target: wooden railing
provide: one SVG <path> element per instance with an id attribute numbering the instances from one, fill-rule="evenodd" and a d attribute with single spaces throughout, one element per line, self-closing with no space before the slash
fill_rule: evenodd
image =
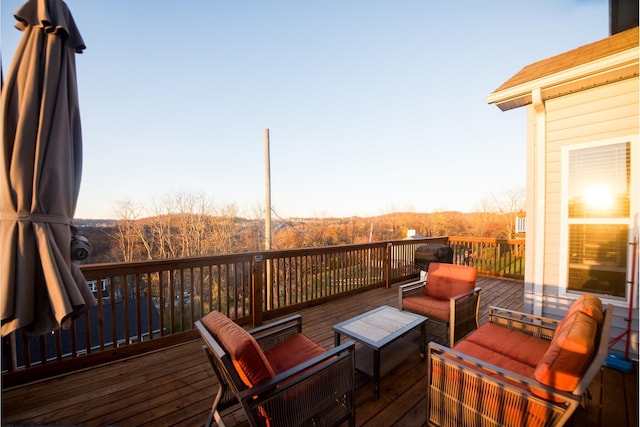
<path id="1" fill-rule="evenodd" d="M 378 287 L 388 286 L 417 277 L 419 270 L 414 264 L 415 249 L 426 244 L 449 242 L 455 253 L 454 262 L 477 266 L 481 273 L 513 277 L 500 270 L 490 271 L 490 266 L 503 267 L 504 244 L 512 245 L 511 252 L 524 251 L 524 242 L 439 237 L 304 249 L 283 250 L 216 256 L 137 262 L 84 265 L 82 271 L 88 281 L 105 285 L 96 287 L 97 306 L 73 322 L 71 328 L 32 338 L 21 331 L 3 339 L 2 366 L 4 387 L 10 385 L 89 366 L 152 350 L 195 338 L 194 322 L 212 310 L 220 311 L 241 324 L 259 325 L 266 320 L 349 295 Z M 482 260 L 484 256 L 498 257 L 493 261 Z"/>
<path id="2" fill-rule="evenodd" d="M 459 264 L 473 266 L 477 269 L 479 274 L 524 280 L 525 256 L 525 239 L 519 239 L 469 238 L 461 237 L 449 237 L 449 244 L 454 250 L 454 263 Z"/>

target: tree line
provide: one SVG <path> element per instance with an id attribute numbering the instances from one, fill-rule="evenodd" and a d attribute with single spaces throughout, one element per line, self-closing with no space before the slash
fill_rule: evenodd
<path id="1" fill-rule="evenodd" d="M 179 194 L 165 197 L 160 203 L 152 205 L 151 212 L 147 208 L 129 201 L 118 203 L 116 210 L 117 219 L 99 225 L 81 225 L 81 233 L 88 237 L 93 247 L 93 253 L 84 263 L 138 261 L 260 251 L 265 249 L 265 220 L 258 214 L 253 217 L 241 216 L 234 205 L 215 206 L 203 196 Z M 271 249 L 286 249 L 363 243 L 373 241 L 396 240 L 406 238 L 410 230 L 425 237 L 445 236 L 513 238 L 515 217 L 525 215 L 507 204 L 501 207 L 496 199 L 493 204 L 488 204 L 481 211 L 472 213 L 449 212 L 419 213 L 391 213 L 373 217 L 272 219 Z"/>

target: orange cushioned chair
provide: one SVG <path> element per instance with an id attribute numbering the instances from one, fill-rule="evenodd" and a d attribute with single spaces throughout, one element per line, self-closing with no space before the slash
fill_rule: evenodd
<path id="1" fill-rule="evenodd" d="M 220 426 L 225 426 L 219 412 L 237 403 L 241 403 L 251 426 L 338 425 L 347 422 L 351 426 L 355 426 L 354 363 L 354 342 L 349 342 L 327 351 L 302 334 L 302 318 L 298 315 L 252 330 L 247 331 L 221 313 L 213 311 L 195 323 L 206 345 L 203 347 L 219 381 L 219 387 L 206 425 L 211 426 L 215 422 Z"/>
<path id="2" fill-rule="evenodd" d="M 431 325 L 437 327 L 429 329 L 432 334 L 441 336 L 447 344 L 451 347 L 460 339 L 478 327 L 478 312 L 481 288 L 475 286 L 477 278 L 477 271 L 474 267 L 434 262 L 430 262 L 426 281 L 414 282 L 399 286 L 399 308 L 428 317 L 427 328 Z M 445 334 L 437 334 L 438 326 L 445 330 Z"/>

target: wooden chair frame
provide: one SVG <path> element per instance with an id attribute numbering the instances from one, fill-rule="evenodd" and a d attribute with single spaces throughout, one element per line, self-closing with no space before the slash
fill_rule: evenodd
<path id="1" fill-rule="evenodd" d="M 205 343 L 203 348 L 219 381 L 219 385 L 206 426 L 211 426 L 214 422 L 219 426 L 225 426 L 220 412 L 238 403 L 242 406 L 251 426 L 272 426 L 314 425 L 327 426 L 338 425 L 346 422 L 351 426 L 355 426 L 355 344 L 349 341 L 253 387 L 247 387 L 240 378 L 229 355 L 219 342 L 199 320 L 195 325 Z M 302 318 L 297 315 L 249 331 L 264 351 L 282 342 L 292 335 L 302 332 Z"/>

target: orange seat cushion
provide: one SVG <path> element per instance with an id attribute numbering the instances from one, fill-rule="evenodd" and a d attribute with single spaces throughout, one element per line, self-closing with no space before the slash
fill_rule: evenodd
<path id="1" fill-rule="evenodd" d="M 218 339 L 220 343 L 228 353 L 240 378 L 247 387 L 251 387 L 271 378 L 275 375 L 274 371 L 255 339 L 244 329 L 227 317 L 215 311 L 208 314 L 201 319 L 202 324 Z"/>
<path id="2" fill-rule="evenodd" d="M 296 366 L 316 356 L 323 354 L 326 350 L 314 342 L 304 335 L 299 333 L 289 338 L 283 342 L 264 352 L 265 356 L 269 362 L 276 375 Z"/>
<path id="3" fill-rule="evenodd" d="M 474 289 L 477 278 L 477 269 L 467 266 L 432 262 L 429 266 L 428 274 L 425 289 L 425 294 L 434 298 L 447 300 L 453 297 L 470 291 Z"/>
<path id="4" fill-rule="evenodd" d="M 534 370 L 550 346 L 550 341 L 545 339 L 535 337 L 525 333 L 491 323 L 485 323 L 465 339 L 468 341 L 488 349 L 501 355 L 527 365 Z"/>
<path id="5" fill-rule="evenodd" d="M 450 304 L 449 300 L 438 299 L 422 294 L 424 295 L 416 295 L 403 298 L 402 305 L 402 309 L 410 311 L 445 323 L 449 323 Z"/>
<path id="6" fill-rule="evenodd" d="M 506 370 L 529 378 L 533 375 L 535 368 L 528 364 L 519 361 L 494 351 L 488 348 L 470 341 L 468 339 L 460 341 L 453 349 L 475 358 L 479 359 L 483 361 L 497 366 Z"/>

